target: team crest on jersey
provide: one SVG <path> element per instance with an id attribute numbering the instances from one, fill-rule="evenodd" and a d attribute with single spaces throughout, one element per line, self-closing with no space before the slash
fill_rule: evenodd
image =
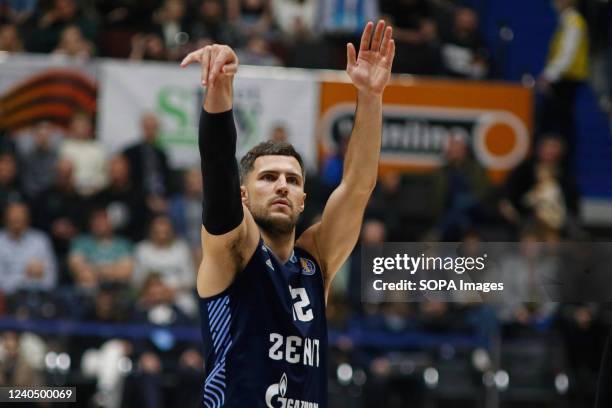
<path id="1" fill-rule="evenodd" d="M 308 259 L 304 258 L 300 258 L 300 262 L 302 273 L 302 274 L 307 275 L 314 275 L 316 271 L 315 263 Z"/>
<path id="2" fill-rule="evenodd" d="M 319 407 L 318 403 L 307 401 L 294 399 L 286 397 L 285 394 L 287 393 L 288 385 L 287 377 L 284 372 L 279 382 L 280 383 L 273 384 L 268 387 L 265 397 L 266 404 L 268 408 L 317 408 Z"/>

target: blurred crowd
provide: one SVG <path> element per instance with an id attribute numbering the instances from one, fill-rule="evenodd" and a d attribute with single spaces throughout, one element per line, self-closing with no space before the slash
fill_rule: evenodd
<path id="1" fill-rule="evenodd" d="M 323 0 L 116 0 L 108 1 L 48 0 L 2 0 L 0 4 L 0 51 L 50 53 L 82 58 L 95 56 L 165 61 L 177 61 L 193 49 L 212 43 L 225 43 L 237 49 L 242 63 L 258 65 L 281 65 L 314 68 L 343 68 L 346 41 L 358 42 L 358 35 L 367 21 L 383 18 L 394 26 L 398 51 L 395 72 L 449 75 L 468 78 L 486 78 L 489 72 L 489 55 L 479 32 L 478 13 L 454 0 L 380 0 L 349 1 Z"/>
<path id="2" fill-rule="evenodd" d="M 0 335 L 0 385 L 62 384 L 61 371 L 67 357 L 74 373 L 92 382 L 92 401 L 99 406 L 196 406 L 200 395 L 204 363 L 199 340 L 176 340 L 166 328 L 198 326 L 195 278 L 201 255 L 202 176 L 198 167 L 179 171 L 170 168 L 166 154 L 156 143 L 161 123 L 152 111 L 141 116 L 139 141 L 113 157 L 95 137 L 93 117 L 77 111 L 66 128 L 42 121 L 15 139 L 8 132 L 0 137 L 0 315 L 11 318 L 52 321 L 56 319 L 105 324 L 131 323 L 160 327 L 149 337 L 105 335 L 102 329 L 83 336 L 32 334 L 6 330 Z M 581 224 L 573 157 L 575 145 L 572 111 L 576 86 L 586 79 L 580 44 L 587 32 L 582 19 L 572 12 L 572 0 L 556 0 L 560 17 L 558 33 L 571 29 L 579 40 L 569 57 L 562 41 L 552 45 L 548 63 L 537 84 L 549 100 L 537 117 L 537 131 L 531 155 L 511 172 L 503 184 L 495 184 L 470 150 L 470 142 L 459 135 L 450 136 L 444 148 L 444 165 L 430 174 L 382 174 L 366 212 L 360 242 L 333 286 L 328 315 L 334 336 L 332 367 L 349 363 L 367 377 L 363 406 L 405 407 L 407 397 L 416 398 L 411 373 L 418 367 L 452 360 L 459 354 L 452 342 L 434 349 L 384 341 L 408 333 L 457 335 L 470 334 L 487 339 L 474 362 L 462 373 L 486 372 L 491 366 L 491 341 L 526 340 L 551 353 L 547 374 L 569 373 L 573 408 L 588 404 L 606 331 L 612 322 L 608 308 L 595 304 L 512 303 L 501 310 L 465 302 L 386 303 L 373 306 L 360 302 L 360 246 L 392 241 L 491 241 L 546 242 L 579 241 L 599 238 Z M 492 77 L 493 62 L 479 33 L 478 13 L 452 0 L 113 0 L 80 2 L 76 0 L 0 0 L 0 51 L 55 53 L 84 59 L 94 56 L 177 61 L 194 48 L 211 43 L 227 43 L 237 48 L 241 63 L 343 69 L 346 41 L 354 41 L 366 21 L 382 17 L 394 25 L 398 46 L 395 71 L 479 79 Z M 327 198 L 342 178 L 343 144 L 336 154 L 326 159 L 316 173 L 309 174 L 305 185 L 309 199 L 299 227 L 300 231 L 318 219 Z M 527 250 L 522 258 L 508 259 L 505 267 L 516 272 L 520 291 L 531 291 L 529 274 L 552 268 L 545 254 Z M 363 346 L 356 343 L 354 334 L 366 331 L 380 334 L 380 342 Z M 269 137 L 275 140 L 291 140 L 281 125 Z"/>

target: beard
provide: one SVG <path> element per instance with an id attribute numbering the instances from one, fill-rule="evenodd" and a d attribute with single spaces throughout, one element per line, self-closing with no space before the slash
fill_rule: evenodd
<path id="1" fill-rule="evenodd" d="M 295 229 L 299 216 L 299 215 L 292 212 L 288 218 L 278 218 L 274 217 L 264 208 L 250 208 L 253 217 L 256 223 L 261 229 L 269 234 L 278 236 L 279 235 L 286 235 L 292 233 Z"/>

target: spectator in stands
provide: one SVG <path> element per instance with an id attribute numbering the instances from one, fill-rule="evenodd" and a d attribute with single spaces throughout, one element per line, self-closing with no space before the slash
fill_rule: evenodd
<path id="1" fill-rule="evenodd" d="M 135 373 L 126 379 L 122 405 L 128 407 L 136 406 L 157 407 L 163 407 L 164 391 L 162 373 L 167 373 L 179 374 L 177 381 L 183 380 L 182 374 L 187 374 L 190 380 L 180 387 L 184 390 L 186 385 L 195 386 L 195 390 L 191 389 L 188 393 L 192 395 L 197 393 L 200 384 L 193 381 L 192 373 L 185 373 L 183 369 L 189 367 L 201 372 L 203 365 L 201 354 L 184 343 L 177 342 L 172 336 L 154 335 L 145 341 L 139 341 L 134 345 L 135 351 L 134 359 L 138 361 Z M 151 324 L 162 327 L 169 327 L 191 323 L 190 319 L 185 316 L 175 302 L 174 293 L 171 288 L 167 286 L 159 275 L 152 274 L 147 277 L 138 300 L 134 316 L 134 320 L 140 323 Z M 186 397 L 181 396 L 181 401 Z"/>
<path id="2" fill-rule="evenodd" d="M 554 302 L 558 295 L 553 291 L 559 287 L 552 282 L 558 282 L 559 259 L 544 249 L 538 231 L 526 226 L 521 233 L 519 254 L 510 253 L 499 261 L 497 278 L 504 281 L 504 291 L 499 293 L 503 301 L 499 304 L 498 316 L 502 322 L 510 326 L 510 330 L 528 328 L 546 319 L 551 319 L 559 304 Z"/>
<path id="3" fill-rule="evenodd" d="M 0 234 L 0 289 L 7 294 L 11 294 L 21 289 L 31 289 L 48 291 L 55 287 L 57 279 L 57 268 L 55 256 L 52 249 L 51 243 L 45 233 L 30 228 L 30 216 L 28 207 L 24 204 L 15 202 L 8 205 L 5 211 L 5 228 Z"/>
<path id="4" fill-rule="evenodd" d="M 317 0 L 272 0 L 271 8 L 275 23 L 279 26 L 284 41 L 306 40 L 312 36 L 316 22 L 315 18 L 317 10 Z"/>
<path id="5" fill-rule="evenodd" d="M 110 160 L 109 167 L 109 185 L 90 199 L 93 207 L 106 208 L 113 230 L 118 234 L 126 237 L 135 242 L 143 238 L 145 233 L 145 229 L 150 217 L 150 212 L 144 196 L 132 177 L 130 173 L 130 167 L 126 157 L 122 155 L 116 155 Z"/>
<path id="6" fill-rule="evenodd" d="M 338 140 L 338 144 L 336 152 L 324 159 L 323 165 L 321 171 L 320 177 L 323 184 L 328 188 L 330 192 L 337 186 L 338 186 L 342 178 L 344 162 L 344 159 L 348 145 L 349 135 L 338 135 L 337 140 Z"/>
<path id="7" fill-rule="evenodd" d="M 323 0 L 319 2 L 316 19 L 317 23 L 317 30 L 323 34 L 348 36 L 352 37 L 362 29 L 368 21 L 374 21 L 378 19 L 379 13 L 378 2 L 373 0 L 366 0 L 357 3 L 338 0 Z"/>
<path id="8" fill-rule="evenodd" d="M 62 142 L 59 152 L 59 157 L 71 161 L 74 167 L 74 179 L 77 190 L 81 195 L 90 196 L 97 192 L 107 184 L 107 156 L 104 146 L 98 141 L 94 139 L 94 131 L 91 118 L 87 114 L 79 112 L 74 114 L 71 120 L 67 138 Z"/>
<path id="9" fill-rule="evenodd" d="M 219 0 L 203 0 L 199 8 L 199 13 L 195 22 L 191 26 L 191 30 L 192 38 L 196 41 L 203 39 L 210 39 L 214 43 L 227 44 L 231 46 L 237 45 L 239 41 L 239 35 L 236 31 L 233 26 L 228 23 L 225 14 L 223 3 Z"/>
<path id="10" fill-rule="evenodd" d="M 37 26 L 33 33 L 27 46 L 29 51 L 38 52 L 49 52 L 53 50 L 60 41 L 61 35 L 65 28 L 72 25 L 76 25 L 87 40 L 92 41 L 96 41 L 97 31 L 97 26 L 95 20 L 88 17 L 80 8 L 76 0 L 53 0 L 51 6 L 45 11 L 41 15 L 37 22 Z"/>
<path id="11" fill-rule="evenodd" d="M 36 11 L 39 1 L 37 0 L 5 0 L 0 2 L 0 21 L 4 18 L 16 25 L 20 25 L 26 22 Z"/>
<path id="12" fill-rule="evenodd" d="M 94 209 L 90 217 L 90 234 L 77 237 L 72 242 L 68 260 L 68 264 L 77 286 L 86 289 L 94 289 L 102 282 L 111 282 L 128 285 L 132 277 L 133 264 L 131 243 L 127 240 L 114 234 L 107 211 L 103 209 Z"/>
<path id="13" fill-rule="evenodd" d="M 399 241 L 408 240 L 412 237 L 405 236 L 404 213 L 405 213 L 406 201 L 412 199 L 406 196 L 402 184 L 402 178 L 400 172 L 389 172 L 381 176 L 370 201 L 367 210 L 368 214 L 378 219 L 383 219 L 388 231 L 388 238 L 392 241 Z"/>
<path id="14" fill-rule="evenodd" d="M 158 26 L 162 35 L 165 47 L 168 53 L 169 59 L 177 59 L 181 53 L 181 48 L 189 39 L 187 34 L 188 28 L 186 14 L 186 6 L 184 0 L 165 0 L 162 5 L 155 13 L 154 20 Z"/>
<path id="15" fill-rule="evenodd" d="M 132 180 L 136 181 L 136 187 L 145 194 L 148 207 L 155 212 L 165 212 L 167 204 L 165 198 L 170 192 L 170 171 L 166 154 L 163 150 L 156 145 L 159 132 L 159 120 L 153 112 L 147 112 L 141 118 L 141 141 L 138 142 L 126 148 L 123 153 L 129 162 L 130 172 L 132 176 Z"/>
<path id="16" fill-rule="evenodd" d="M 487 76 L 488 70 L 488 56 L 483 42 L 478 32 L 478 15 L 471 9 L 462 7 L 456 10 L 452 29 L 447 36 L 443 36 L 441 50 L 442 61 L 445 69 L 445 74 L 462 78 L 481 79 Z"/>
<path id="17" fill-rule="evenodd" d="M 326 59 L 325 64 L 322 68 L 327 68 L 342 69 L 346 64 L 346 43 L 351 42 L 358 45 L 359 41 L 358 36 L 362 29 L 368 21 L 376 21 L 380 15 L 378 5 L 378 0 L 365 0 L 357 2 L 350 2 L 342 0 L 320 0 L 318 4 L 316 15 L 315 33 L 324 40 L 324 44 L 317 44 L 318 54 L 324 54 Z"/>
<path id="18" fill-rule="evenodd" d="M 287 129 L 285 125 L 280 123 L 273 126 L 270 137 L 268 139 L 276 142 L 289 142 L 289 139 Z"/>
<path id="19" fill-rule="evenodd" d="M 397 58 L 394 65 L 397 72 L 408 72 L 418 74 L 432 74 L 437 73 L 439 64 L 438 29 L 435 19 L 435 11 L 432 4 L 427 0 L 381 0 L 381 11 L 386 21 L 393 26 L 397 50 L 396 52 Z"/>
<path id="20" fill-rule="evenodd" d="M 230 23 L 234 25 L 244 38 L 249 38 L 254 35 L 263 37 L 269 40 L 272 33 L 272 13 L 270 4 L 270 0 L 230 0 L 227 2 L 228 10 L 228 16 Z"/>
<path id="21" fill-rule="evenodd" d="M 24 50 L 23 44 L 21 39 L 16 25 L 10 24 L 4 24 L 0 26 L 0 51 L 3 51 L 15 53 L 23 52 Z"/>
<path id="22" fill-rule="evenodd" d="M 462 134 L 449 135 L 446 143 L 444 153 L 445 164 L 434 173 L 432 182 L 434 191 L 431 201 L 434 213 L 440 218 L 432 237 L 446 241 L 459 241 L 465 232 L 477 222 L 482 220 L 487 201 L 491 192 L 491 186 L 485 170 L 471 155 L 467 142 Z"/>
<path id="23" fill-rule="evenodd" d="M 83 197 L 78 194 L 74 182 L 74 175 L 72 162 L 64 159 L 57 162 L 54 172 L 55 176 L 53 185 L 39 195 L 38 199 L 34 201 L 33 214 L 34 225 L 49 234 L 53 245 L 54 251 L 58 258 L 60 271 L 67 271 L 66 259 L 71 241 L 79 234 L 85 224 L 86 203 Z M 60 280 L 64 281 L 65 276 L 60 274 Z"/>
<path id="24" fill-rule="evenodd" d="M 169 59 L 169 56 L 164 43 L 162 37 L 156 33 L 138 33 L 133 36 L 131 42 L 131 49 L 129 59 L 138 61 L 142 60 L 161 61 L 165 61 Z"/>
<path id="25" fill-rule="evenodd" d="M 249 37 L 245 46 L 237 50 L 237 55 L 242 63 L 248 65 L 273 66 L 278 66 L 282 65 L 282 61 L 271 52 L 268 42 L 261 36 L 254 35 Z"/>
<path id="26" fill-rule="evenodd" d="M 0 337 L 0 367 L 0 386 L 38 387 L 46 385 L 45 377 L 42 368 L 44 364 L 44 357 L 46 350 L 46 346 L 41 338 L 35 335 L 30 333 L 19 334 L 14 331 L 5 331 Z"/>
<path id="27" fill-rule="evenodd" d="M 573 177 L 562 164 L 564 145 L 562 140 L 554 134 L 548 134 L 542 136 L 537 146 L 535 157 L 529 158 L 512 171 L 507 179 L 499 206 L 500 211 L 504 218 L 512 224 L 519 227 L 524 224 L 534 221 L 542 233 L 542 238 L 556 240 L 562 234 L 576 237 L 580 233 L 577 224 L 579 194 Z"/>
<path id="28" fill-rule="evenodd" d="M 74 58 L 87 59 L 91 57 L 94 53 L 94 48 L 92 43 L 84 38 L 79 27 L 75 25 L 69 25 L 62 31 L 59 43 L 58 44 L 53 51 L 54 54 L 59 55 L 63 55 Z"/>
<path id="29" fill-rule="evenodd" d="M 199 265 L 201 258 L 201 230 L 203 185 L 201 171 L 198 167 L 185 170 L 183 177 L 183 192 L 173 196 L 169 203 L 169 215 L 174 229 L 182 238 L 186 240 L 191 249 L 194 265 Z"/>
<path id="30" fill-rule="evenodd" d="M 565 138 L 570 160 L 575 151 L 575 135 L 574 106 L 578 88 L 589 76 L 589 49 L 588 28 L 586 22 L 574 6 L 576 0 L 554 0 L 554 6 L 559 15 L 559 22 L 555 33 L 551 41 L 546 65 L 538 80 L 538 87 L 542 95 L 541 107 L 538 117 L 539 134 L 549 132 L 557 133 Z M 572 161 L 568 160 L 566 164 Z"/>
<path id="31" fill-rule="evenodd" d="M 20 201 L 24 199 L 24 195 L 19 186 L 19 181 L 17 177 L 17 162 L 15 156 L 11 153 L 5 152 L 0 154 L 0 214 L 4 214 L 6 206 L 11 202 Z"/>
<path id="32" fill-rule="evenodd" d="M 57 144 L 53 137 L 54 128 L 50 122 L 46 121 L 42 121 L 34 127 L 33 136 L 33 144 L 28 150 L 22 153 L 20 160 L 22 167 L 22 182 L 24 193 L 30 198 L 36 198 L 43 191 L 51 187 L 55 178 L 55 170 L 58 157 Z"/>
<path id="33" fill-rule="evenodd" d="M 193 293 L 195 286 L 196 276 L 189 245 L 183 240 L 176 237 L 170 220 L 165 214 L 154 218 L 150 224 L 149 235 L 147 239 L 137 244 L 134 256 L 135 261 L 133 279 L 137 288 L 141 287 L 150 273 L 157 273 L 164 282 L 174 293 L 177 305 L 188 315 L 193 315 L 197 310 Z"/>

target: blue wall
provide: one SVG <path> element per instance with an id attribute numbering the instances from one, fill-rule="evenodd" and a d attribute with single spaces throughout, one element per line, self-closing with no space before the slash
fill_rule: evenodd
<path id="1" fill-rule="evenodd" d="M 528 73 L 536 77 L 544 67 L 549 42 L 555 28 L 557 18 L 550 1 L 542 0 L 463 0 L 462 3 L 478 11 L 481 19 L 482 35 L 492 52 L 496 77 L 512 81 L 519 81 L 524 73 Z M 603 198 L 612 199 L 612 136 L 610 124 L 606 115 L 599 109 L 594 93 L 588 86 L 579 92 L 576 110 L 577 133 L 578 137 L 576 157 L 578 182 L 583 196 L 589 198 Z M 513 30 L 514 38 L 509 42 L 502 41 L 499 33 L 501 25 L 507 25 Z"/>

